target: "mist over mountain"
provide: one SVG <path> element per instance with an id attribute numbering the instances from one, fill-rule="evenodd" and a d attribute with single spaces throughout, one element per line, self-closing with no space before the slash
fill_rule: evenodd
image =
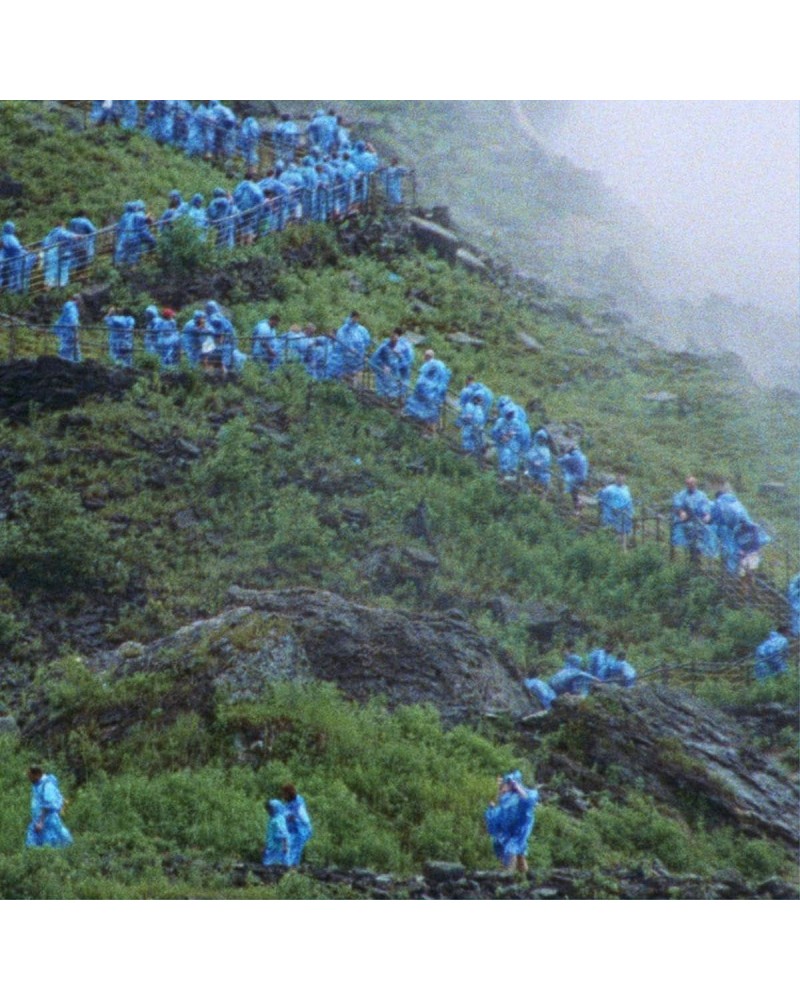
<path id="1" fill-rule="evenodd" d="M 376 125 L 376 137 L 415 167 L 421 203 L 448 205 L 454 221 L 490 250 L 511 260 L 516 267 L 567 295 L 604 299 L 628 313 L 635 331 L 669 348 L 703 352 L 736 351 L 759 381 L 796 385 L 800 366 L 800 326 L 797 307 L 798 225 L 797 105 L 790 102 L 645 102 L 454 101 L 448 102 L 357 102 L 347 108 L 354 116 L 365 115 Z"/>

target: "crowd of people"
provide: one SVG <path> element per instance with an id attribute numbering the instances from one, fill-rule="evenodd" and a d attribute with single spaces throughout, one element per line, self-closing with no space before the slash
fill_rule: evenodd
<path id="1" fill-rule="evenodd" d="M 565 695 L 585 697 L 598 685 L 611 684 L 623 687 L 632 687 L 636 681 L 636 671 L 627 660 L 624 650 L 612 650 L 610 643 L 599 646 L 588 654 L 585 669 L 583 658 L 576 653 L 574 644 L 568 643 L 565 647 L 563 664 L 559 671 L 546 680 L 539 677 L 528 678 L 524 683 L 528 691 L 539 701 L 543 710 L 547 711 L 558 697 Z"/>
<path id="2" fill-rule="evenodd" d="M 252 152 L 266 134 L 251 116 L 238 123 L 232 111 L 217 101 L 201 102 L 195 109 L 186 101 L 150 101 L 144 116 L 144 128 L 155 141 L 182 146 L 189 154 L 211 158 L 241 150 L 247 172 L 231 191 L 217 186 L 208 198 L 198 191 L 186 201 L 178 190 L 171 191 L 165 211 L 155 220 L 142 199 L 127 202 L 114 228 L 114 263 L 119 266 L 134 265 L 157 244 L 157 236 L 183 217 L 196 227 L 204 239 L 213 238 L 217 246 L 231 248 L 238 243 L 247 245 L 266 233 L 283 230 L 290 222 L 334 222 L 366 208 L 373 183 L 378 179 L 390 209 L 404 204 L 404 180 L 410 172 L 395 158 L 386 166 L 370 143 L 360 139 L 351 142 L 350 132 L 333 110 L 316 114 L 303 133 L 288 113 L 270 134 L 275 157 L 271 167 L 259 178 L 259 157 Z M 22 244 L 13 220 L 5 221 L 0 239 L 0 290 L 21 293 L 28 290 L 33 270 L 42 267 L 44 288 L 65 287 L 74 271 L 86 268 L 95 258 L 98 228 L 82 208 L 72 218 L 59 220 L 37 247 Z M 139 122 L 138 102 L 95 102 L 91 117 L 98 125 L 112 121 L 126 128 L 136 128 Z"/>

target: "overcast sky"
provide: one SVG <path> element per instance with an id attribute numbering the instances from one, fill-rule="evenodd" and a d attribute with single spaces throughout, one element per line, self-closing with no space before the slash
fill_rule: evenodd
<path id="1" fill-rule="evenodd" d="M 701 283 L 735 298 L 786 311 L 797 312 L 800 246 L 800 103 L 791 101 L 573 101 L 558 130 L 548 135 L 548 144 L 580 166 L 600 171 L 607 183 L 635 205 L 656 225 L 667 230 Z"/>

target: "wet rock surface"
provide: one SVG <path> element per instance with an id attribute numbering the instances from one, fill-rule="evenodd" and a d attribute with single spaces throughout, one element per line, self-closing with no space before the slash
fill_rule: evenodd
<path id="1" fill-rule="evenodd" d="M 135 377 L 130 370 L 110 368 L 92 361 L 74 364 L 54 356 L 44 356 L 33 359 L 26 359 L 0 366 L 0 416 L 16 421 L 27 421 L 32 404 L 40 410 L 66 410 L 78 405 L 86 399 L 106 396 L 117 399 L 133 384 Z"/>

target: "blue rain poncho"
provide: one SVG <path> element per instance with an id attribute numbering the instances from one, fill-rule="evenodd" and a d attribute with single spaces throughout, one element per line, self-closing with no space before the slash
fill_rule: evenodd
<path id="1" fill-rule="evenodd" d="M 491 436 L 495 444 L 499 467 L 499 471 L 505 476 L 510 477 L 516 474 L 523 449 L 524 432 L 513 404 L 507 406 L 492 428 Z"/>
<path id="2" fill-rule="evenodd" d="M 619 534 L 631 534 L 633 525 L 633 504 L 628 485 L 614 483 L 603 488 L 596 494 L 600 510 L 601 523 L 610 527 Z"/>
<path id="3" fill-rule="evenodd" d="M 235 204 L 223 188 L 215 188 L 212 199 L 208 207 L 207 214 L 208 222 L 216 231 L 216 245 L 229 248 L 233 248 L 235 241 L 237 212 Z"/>
<path id="4" fill-rule="evenodd" d="M 369 363 L 375 374 L 376 392 L 380 397 L 393 399 L 405 398 L 408 394 L 410 385 L 410 375 L 413 362 L 413 347 L 405 338 L 399 337 L 393 345 L 391 338 L 384 340 L 371 356 Z"/>
<path id="5" fill-rule="evenodd" d="M 390 206 L 398 206 L 403 204 L 403 179 L 408 173 L 407 169 L 398 165 L 392 165 L 383 171 L 383 179 L 387 201 Z"/>
<path id="6" fill-rule="evenodd" d="M 524 685 L 529 692 L 535 696 L 542 705 L 543 709 L 548 710 L 557 697 L 557 694 L 547 682 L 539 678 L 529 678 L 524 681 Z"/>
<path id="7" fill-rule="evenodd" d="M 280 181 L 286 188 L 288 193 L 286 213 L 288 218 L 295 219 L 301 216 L 306 184 L 305 179 L 295 163 L 291 162 L 287 168 L 281 173 Z"/>
<path id="8" fill-rule="evenodd" d="M 242 122 L 239 128 L 238 139 L 238 149 L 248 168 L 257 167 L 259 162 L 259 149 L 262 131 L 258 120 L 252 116 L 248 116 Z"/>
<path id="9" fill-rule="evenodd" d="M 185 143 L 186 153 L 190 156 L 200 156 L 211 155 L 213 148 L 215 123 L 212 110 L 208 105 L 201 103 L 193 111 L 189 118 Z"/>
<path id="10" fill-rule="evenodd" d="M 789 642 L 787 638 L 779 632 L 772 630 L 765 641 L 760 644 L 756 650 L 755 674 L 757 679 L 761 680 L 784 673 L 788 670 L 786 655 L 788 650 Z"/>
<path id="11" fill-rule="evenodd" d="M 290 866 L 290 837 L 288 829 L 286 811 L 283 803 L 276 799 L 271 799 L 267 804 L 268 817 L 265 848 L 262 859 L 262 865 L 277 865 Z"/>
<path id="12" fill-rule="evenodd" d="M 788 586 L 787 597 L 790 606 L 791 614 L 791 631 L 794 636 L 800 635 L 800 572 L 793 577 Z"/>
<path id="13" fill-rule="evenodd" d="M 184 325 L 181 335 L 181 344 L 182 354 L 191 365 L 199 364 L 203 343 L 211 333 L 205 321 L 206 317 L 202 310 L 196 310 L 191 321 Z"/>
<path id="14" fill-rule="evenodd" d="M 77 303 L 73 300 L 68 300 L 63 306 L 62 311 L 53 328 L 53 333 L 59 338 L 59 355 L 62 359 L 74 362 L 81 362 L 81 354 L 78 339 L 79 316 Z"/>
<path id="15" fill-rule="evenodd" d="M 578 447 L 574 446 L 571 450 L 556 459 L 561 468 L 564 484 L 564 492 L 574 495 L 585 483 L 587 479 L 589 468 L 588 460 Z"/>
<path id="16" fill-rule="evenodd" d="M 482 402 L 482 395 L 478 392 L 473 401 L 469 401 L 462 405 L 460 414 L 456 421 L 457 425 L 461 427 L 461 443 L 463 451 L 469 454 L 482 455 L 484 448 L 484 429 L 486 421 L 486 414 Z"/>
<path id="17" fill-rule="evenodd" d="M 110 122 L 117 123 L 120 117 L 120 113 L 119 102 L 108 100 L 93 100 L 92 107 L 89 118 L 93 124 L 102 125 Z"/>
<path id="18" fill-rule="evenodd" d="M 11 292 L 23 292 L 27 286 L 26 259 L 28 254 L 16 235 L 15 224 L 11 221 L 6 221 L 3 226 L 2 235 L 0 239 L 0 289 L 4 288 Z"/>
<path id="19" fill-rule="evenodd" d="M 73 262 L 72 247 L 77 238 L 64 227 L 59 225 L 53 228 L 46 236 L 42 242 L 42 246 L 44 250 L 44 278 L 47 288 L 62 287 L 69 283 L 70 270 Z"/>
<path id="20" fill-rule="evenodd" d="M 169 205 L 162 215 L 158 222 L 158 230 L 160 232 L 169 227 L 171 223 L 186 214 L 188 207 L 188 203 L 184 202 L 178 190 L 174 190 L 170 192 L 169 201 Z"/>
<path id="21" fill-rule="evenodd" d="M 340 159 L 331 179 L 333 200 L 333 210 L 338 215 L 345 215 L 355 199 L 355 185 L 359 172 L 347 154 Z"/>
<path id="22" fill-rule="evenodd" d="M 605 682 L 624 687 L 630 687 L 634 685 L 636 680 L 636 671 L 625 659 L 621 659 L 616 656 L 608 656 L 603 666 L 601 679 Z"/>
<path id="23" fill-rule="evenodd" d="M 232 110 L 218 101 L 209 101 L 213 125 L 212 151 L 215 156 L 224 157 L 230 157 L 235 154 L 237 145 L 237 122 L 235 114 Z"/>
<path id="24" fill-rule="evenodd" d="M 433 358 L 423 363 L 419 370 L 417 380 L 412 394 L 408 399 L 403 410 L 403 414 L 424 423 L 432 424 L 438 421 L 451 376 L 449 368 L 440 360 Z"/>
<path id="25" fill-rule="evenodd" d="M 313 834 L 313 829 L 304 798 L 298 793 L 293 800 L 284 804 L 284 810 L 289 836 L 289 857 L 288 862 L 290 866 L 295 866 L 301 863 L 304 850 L 306 844 Z"/>
<path id="26" fill-rule="evenodd" d="M 171 143 L 173 134 L 173 116 L 171 102 L 163 100 L 155 101 L 148 102 L 145 114 L 145 132 L 154 140 L 162 144 Z"/>
<path id="27" fill-rule="evenodd" d="M 487 831 L 491 837 L 494 853 L 504 866 L 508 867 L 516 856 L 527 856 L 528 840 L 535 824 L 535 809 L 540 797 L 537 789 L 527 788 L 522 784 L 520 771 L 516 771 L 505 776 L 505 782 L 514 782 L 514 789 L 503 792 L 495 806 L 489 806 L 485 812 L 485 822 Z"/>
<path id="28" fill-rule="evenodd" d="M 149 354 L 156 354 L 159 324 L 160 321 L 158 308 L 154 305 L 149 305 L 145 310 L 145 324 L 143 344 L 145 352 Z"/>
<path id="29" fill-rule="evenodd" d="M 162 367 L 173 367 L 179 363 L 181 354 L 181 336 L 178 331 L 175 319 L 160 318 L 157 322 L 157 333 L 156 348 Z"/>
<path id="30" fill-rule="evenodd" d="M 206 210 L 204 206 L 204 199 L 202 194 L 196 193 L 190 200 L 186 215 L 194 224 L 200 232 L 201 237 L 204 241 L 207 236 L 208 222 L 208 218 Z"/>
<path id="31" fill-rule="evenodd" d="M 711 506 L 711 521 L 717 536 L 720 550 L 725 566 L 729 573 L 736 573 L 744 556 L 757 553 L 761 546 L 767 543 L 770 539 L 751 519 L 745 507 L 731 491 L 723 491 L 718 494 Z"/>
<path id="32" fill-rule="evenodd" d="M 281 362 L 281 354 L 277 330 L 271 326 L 267 319 L 256 324 L 252 335 L 251 356 L 253 360 L 269 366 L 270 370 L 277 368 Z"/>
<path id="33" fill-rule="evenodd" d="M 711 505 L 705 493 L 697 489 L 690 489 L 688 487 L 675 494 L 672 504 L 672 519 L 671 538 L 673 546 L 686 547 L 710 559 L 718 554 L 718 541 L 714 529 L 708 521 L 711 514 Z"/>
<path id="34" fill-rule="evenodd" d="M 254 237 L 258 232 L 263 213 L 264 203 L 264 194 L 259 185 L 250 179 L 246 179 L 239 183 L 233 192 L 233 199 L 235 206 L 239 213 L 237 221 L 239 232 L 242 236 Z"/>
<path id="35" fill-rule="evenodd" d="M 587 670 L 595 677 L 602 680 L 606 675 L 607 666 L 614 658 L 605 648 L 601 647 L 593 650 L 589 653 L 587 660 Z"/>
<path id="36" fill-rule="evenodd" d="M 67 847 L 73 843 L 72 835 L 63 822 L 60 813 L 65 803 L 55 775 L 44 774 L 37 782 L 32 783 L 30 805 L 31 820 L 27 828 L 25 847 Z"/>
<path id="37" fill-rule="evenodd" d="M 139 113 L 138 102 L 134 100 L 127 100 L 125 101 L 114 102 L 120 105 L 120 123 L 123 129 L 134 130 L 138 127 Z"/>
<path id="38" fill-rule="evenodd" d="M 67 225 L 67 229 L 77 237 L 72 244 L 73 263 L 76 268 L 85 268 L 93 261 L 95 254 L 96 226 L 85 216 L 78 216 L 71 219 Z"/>
<path id="39" fill-rule="evenodd" d="M 185 148 L 188 140 L 189 124 L 193 115 L 193 111 L 191 103 L 185 100 L 176 100 L 172 102 L 173 128 L 172 144 L 177 147 L 181 148 Z"/>
<path id="40" fill-rule="evenodd" d="M 526 476 L 541 485 L 548 487 L 551 480 L 551 469 L 552 457 L 548 442 L 549 438 L 546 431 L 540 429 L 534 434 L 532 447 L 524 454 L 524 471 Z"/>
<path id="41" fill-rule="evenodd" d="M 273 145 L 276 158 L 289 162 L 294 159 L 299 139 L 299 130 L 297 125 L 288 115 L 276 126 L 272 133 Z"/>
<path id="42" fill-rule="evenodd" d="M 371 337 L 367 329 L 349 315 L 336 332 L 332 347 L 329 356 L 326 377 L 340 377 L 357 374 L 364 367 L 367 350 L 371 341 Z"/>
<path id="43" fill-rule="evenodd" d="M 566 665 L 548 680 L 550 687 L 560 696 L 566 694 L 584 696 L 590 692 L 598 680 L 591 674 L 573 665 Z M 575 657 L 579 662 L 581 658 Z"/>
<path id="44" fill-rule="evenodd" d="M 156 241 L 149 229 L 149 225 L 144 209 L 144 204 L 140 201 L 126 203 L 125 209 L 116 226 L 116 242 L 114 260 L 115 265 L 137 264 L 144 251 L 155 246 Z"/>
<path id="45" fill-rule="evenodd" d="M 483 408 L 487 423 L 489 419 L 494 399 L 493 392 L 481 382 L 473 380 L 462 389 L 459 395 L 459 406 L 463 407 L 466 403 L 474 400 L 475 395 L 479 393 L 481 397 L 481 404 Z"/>
<path id="46" fill-rule="evenodd" d="M 113 363 L 120 364 L 128 368 L 132 365 L 135 321 L 133 317 L 125 315 L 113 315 L 105 318 L 109 334 L 109 355 Z"/>

